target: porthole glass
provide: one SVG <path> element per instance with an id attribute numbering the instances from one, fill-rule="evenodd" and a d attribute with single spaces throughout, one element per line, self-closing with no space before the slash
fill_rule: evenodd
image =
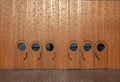
<path id="1" fill-rule="evenodd" d="M 35 44 L 32 44 L 32 50 L 35 51 L 39 51 L 40 47 L 41 46 L 37 43 L 33 43 Z"/>
<path id="2" fill-rule="evenodd" d="M 71 45 L 70 43 L 70 50 L 72 51 L 76 51 L 78 47 L 76 43 L 72 43 Z"/>
<path id="3" fill-rule="evenodd" d="M 105 49 L 105 45 L 103 43 L 99 43 L 97 46 L 97 50 L 101 52 L 102 51 Z"/>
<path id="4" fill-rule="evenodd" d="M 92 47 L 90 43 L 85 43 L 83 48 L 84 48 L 85 51 L 90 51 Z"/>
<path id="5" fill-rule="evenodd" d="M 25 43 L 19 43 L 17 47 L 19 49 L 17 50 L 24 51 L 25 51 L 26 47 Z"/>
<path id="6" fill-rule="evenodd" d="M 53 51 L 54 47 L 55 46 L 51 43 L 47 43 L 46 46 L 46 50 L 49 51 Z"/>

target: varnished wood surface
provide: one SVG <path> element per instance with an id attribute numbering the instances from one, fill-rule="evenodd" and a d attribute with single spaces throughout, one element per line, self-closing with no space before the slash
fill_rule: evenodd
<path id="1" fill-rule="evenodd" d="M 0 82 L 120 82 L 120 70 L 0 70 Z"/>
<path id="2" fill-rule="evenodd" d="M 118 0 L 0 0 L 0 69 L 81 69 L 79 68 L 86 69 L 95 69 L 99 68 L 118 69 L 120 68 L 120 37 L 119 39 L 120 31 L 120 1 Z M 84 52 L 82 48 L 82 44 L 83 45 L 85 41 L 89 41 L 92 42 L 92 50 L 89 52 Z M 23 52 L 20 52 L 16 47 L 19 41 L 23 41 L 27 45 L 27 49 Z M 40 51 L 37 52 L 33 52 L 31 48 L 31 44 L 35 42 L 39 42 L 42 46 Z M 99 41 L 105 43 L 106 47 L 104 51 L 100 53 L 96 50 L 96 44 L 100 42 Z M 55 47 L 54 51 L 50 52 L 46 51 L 45 46 L 47 42 L 53 42 L 55 46 Z M 75 52 L 70 51 L 68 45 L 72 42 L 76 42 L 78 45 L 78 50 Z M 36 60 L 39 58 L 39 55 L 41 51 L 42 56 L 40 60 Z M 86 58 L 86 62 L 82 57 L 82 52 Z M 28 56 L 26 60 L 24 60 L 27 52 Z M 72 59 L 71 61 L 68 56 L 69 54 Z M 100 60 L 96 59 L 96 55 L 98 56 Z M 55 56 L 54 60 L 51 59 Z"/>

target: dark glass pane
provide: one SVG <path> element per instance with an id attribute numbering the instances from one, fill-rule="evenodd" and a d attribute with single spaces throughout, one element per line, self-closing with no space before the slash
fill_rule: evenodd
<path id="1" fill-rule="evenodd" d="M 54 49 L 54 45 L 51 43 L 47 43 L 46 46 L 46 50 L 48 51 L 52 51 Z"/>
<path id="2" fill-rule="evenodd" d="M 103 43 L 99 43 L 97 46 L 97 50 L 99 51 L 103 51 L 105 49 L 105 45 Z"/>
<path id="3" fill-rule="evenodd" d="M 26 49 L 26 45 L 23 43 L 19 43 L 17 47 L 20 51 L 24 51 Z"/>
<path id="4" fill-rule="evenodd" d="M 76 43 L 72 43 L 70 46 L 70 50 L 72 51 L 76 51 L 78 47 Z"/>
<path id="5" fill-rule="evenodd" d="M 90 50 L 92 47 L 90 43 L 86 43 L 84 46 L 84 50 L 86 51 L 90 51 Z"/>
<path id="6" fill-rule="evenodd" d="M 38 43 L 34 43 L 32 46 L 32 50 L 37 51 L 40 49 L 40 45 Z"/>

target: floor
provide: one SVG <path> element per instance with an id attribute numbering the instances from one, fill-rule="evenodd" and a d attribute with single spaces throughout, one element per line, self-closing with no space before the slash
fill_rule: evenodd
<path id="1" fill-rule="evenodd" d="M 120 70 L 0 70 L 0 82 L 120 82 Z"/>

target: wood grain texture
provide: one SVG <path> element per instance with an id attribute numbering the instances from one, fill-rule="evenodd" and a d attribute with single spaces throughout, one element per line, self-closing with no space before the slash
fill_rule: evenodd
<path id="1" fill-rule="evenodd" d="M 101 68 L 116 69 L 120 69 L 120 50 L 119 52 L 120 46 L 120 37 L 119 39 L 120 31 L 120 10 L 119 12 L 120 6 L 120 1 L 118 0 L 62 0 L 8 0 L 0 0 L 0 69 L 81 69 L 79 68 L 86 69 L 97 69 Z M 26 49 L 23 53 L 17 49 L 17 44 L 23 41 L 26 45 Z M 48 42 L 52 42 L 54 45 L 54 49 L 52 52 L 46 51 L 45 47 Z M 92 46 L 92 49 L 88 52 L 84 51 L 83 46 L 85 42 L 90 42 Z M 31 49 L 31 45 L 34 43 L 38 43 L 41 47 L 39 51 L 35 52 Z M 73 52 L 69 48 L 70 43 L 77 43 L 78 47 L 77 51 Z M 98 52 L 97 48 L 97 44 L 101 43 L 105 44 L 105 48 L 103 52 Z M 83 57 L 83 55 L 86 59 L 85 61 Z"/>

